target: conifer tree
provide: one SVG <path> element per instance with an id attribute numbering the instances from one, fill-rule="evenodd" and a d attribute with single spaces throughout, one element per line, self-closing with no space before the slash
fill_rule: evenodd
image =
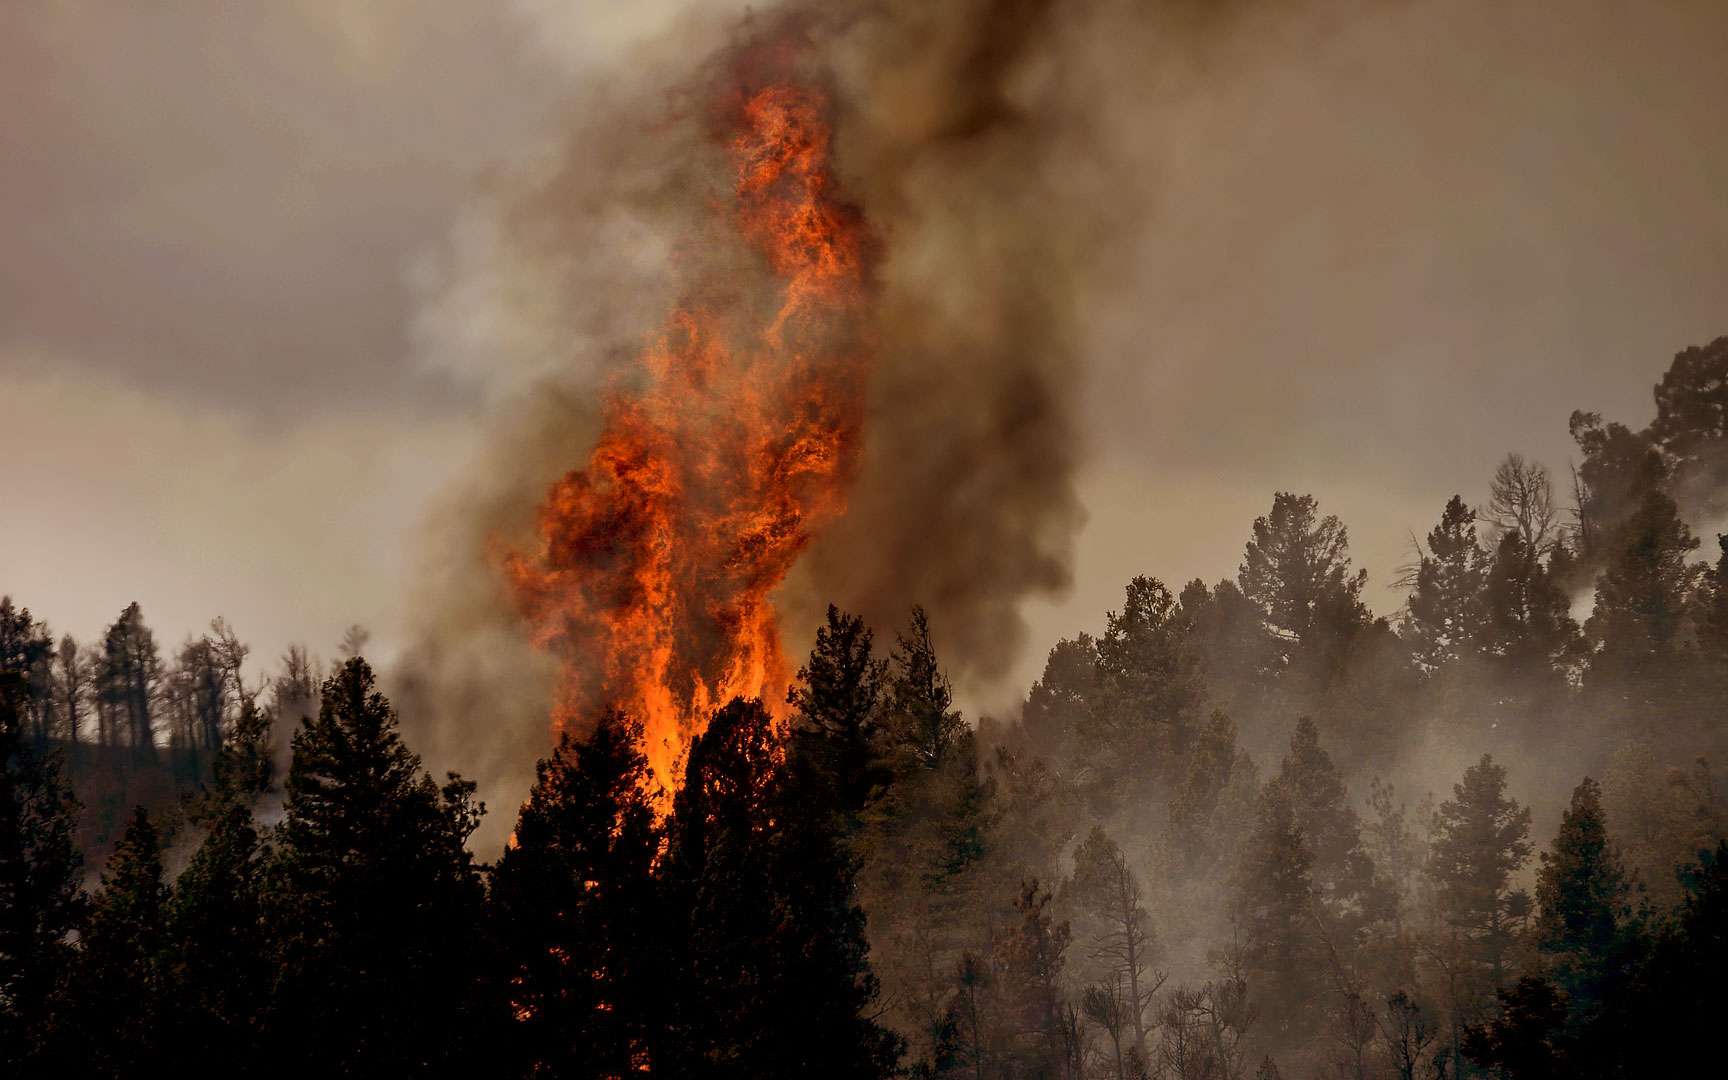
<path id="1" fill-rule="evenodd" d="M 472 802 L 473 785 L 454 776 L 441 790 L 399 739 L 395 710 L 375 688 L 372 669 L 358 656 L 345 663 L 323 686 L 321 710 L 295 733 L 284 817 L 269 873 L 268 903 L 279 974 L 266 1051 L 275 1059 L 307 1070 L 363 1075 L 436 1075 L 450 1070 L 463 1058 L 464 1015 L 484 1013 L 471 998 L 477 987 L 480 880 L 464 845 L 484 809 Z"/>
<path id="2" fill-rule="evenodd" d="M 259 1024 L 268 1006 L 275 972 L 272 967 L 269 928 L 265 924 L 261 888 L 266 849 L 247 802 L 234 800 L 212 808 L 204 814 L 205 836 L 174 884 L 166 916 L 166 934 L 171 951 L 165 991 L 176 1010 L 160 1037 L 173 1043 L 186 1068 L 198 1072 L 219 1066 L 235 1077 L 261 1074 Z"/>
<path id="3" fill-rule="evenodd" d="M 1189 624 L 1173 595 L 1158 580 L 1140 576 L 1129 582 L 1122 609 L 1108 613 L 1106 633 L 1097 642 L 1098 693 L 1092 707 L 1081 713 L 1077 734 L 1082 768 L 1110 790 L 1121 792 L 1135 784 L 1167 779 L 1185 756 L 1199 724 L 1199 711 L 1204 692 L 1198 654 L 1188 645 Z"/>
<path id="4" fill-rule="evenodd" d="M 821 1076 L 869 1078 L 892 1074 L 899 1043 L 870 1016 L 877 986 L 866 962 L 863 916 L 852 895 L 853 858 L 832 830 L 833 815 L 819 811 L 803 822 L 796 817 L 813 809 L 788 803 L 783 775 L 777 766 L 774 724 L 760 702 L 735 700 L 715 714 L 706 731 L 693 742 L 670 822 L 664 876 L 669 904 L 676 921 L 669 963 L 676 974 L 671 1023 L 657 1066 L 669 1075 L 700 1077 Z"/>
<path id="5" fill-rule="evenodd" d="M 796 712 L 792 728 L 794 766 L 805 773 L 805 781 L 833 790 L 834 802 L 848 829 L 855 827 L 872 793 L 889 779 L 881 755 L 879 724 L 887 664 L 872 655 L 872 634 L 861 620 L 830 605 L 809 659 L 800 670 L 788 698 Z"/>
<path id="6" fill-rule="evenodd" d="M 491 930 L 502 955 L 501 980 L 517 1020 L 504 1047 L 516 1076 L 624 1076 L 653 1051 L 660 1012 L 653 936 L 663 923 L 651 872 L 658 844 L 648 765 L 640 749 L 641 724 L 608 711 L 584 738 L 565 733 L 551 756 L 538 764 L 536 782 L 519 816 L 513 838 L 492 875 Z"/>
<path id="7" fill-rule="evenodd" d="M 1285 792 L 1312 860 L 1310 871 L 1316 897 L 1333 916 L 1346 917 L 1346 930 L 1352 930 L 1369 921 L 1391 915 L 1389 899 L 1376 885 L 1374 865 L 1361 844 L 1359 817 L 1349 805 L 1344 784 L 1328 753 L 1320 746 L 1317 728 L 1310 718 L 1299 720 L 1275 783 Z"/>
<path id="8" fill-rule="evenodd" d="M 1003 1004 L 1010 1018 L 1010 1045 L 1005 1049 L 1017 1063 L 1016 1075 L 1076 1078 L 1075 1057 L 1063 1000 L 1062 979 L 1071 932 L 1068 922 L 1058 920 L 1051 908 L 1051 894 L 1034 879 L 1023 883 L 1013 907 L 1018 916 L 995 949 L 1000 955 Z"/>
<path id="9" fill-rule="evenodd" d="M 1235 723 L 1221 710 L 1215 710 L 1196 740 L 1190 753 L 1185 777 L 1170 801 L 1168 812 L 1171 842 L 1188 866 L 1195 867 L 1219 854 L 1222 823 L 1218 819 L 1220 805 L 1233 779 L 1237 777 L 1244 763 L 1237 749 Z"/>
<path id="10" fill-rule="evenodd" d="M 269 745 L 270 717 L 250 696 L 243 695 L 236 719 L 212 762 L 210 783 L 192 819 L 204 829 L 203 839 L 174 883 L 167 911 L 168 963 L 164 974 L 173 1013 L 164 1036 L 180 1056 L 179 1067 L 196 1073 L 220 1065 L 235 1076 L 258 1075 L 265 1071 L 260 1048 L 260 1024 L 269 1004 L 274 977 L 269 930 L 265 924 L 263 880 L 269 850 L 254 818 L 253 803 L 272 789 Z"/>
<path id="11" fill-rule="evenodd" d="M 1366 583 L 1367 572 L 1351 570 L 1347 531 L 1335 516 L 1320 517 L 1317 503 L 1312 496 L 1277 492 L 1269 515 L 1257 519 L 1238 574 L 1241 593 L 1256 604 L 1281 644 L 1286 664 L 1296 657 L 1298 644 L 1324 676 L 1337 660 L 1345 643 L 1369 620 L 1359 595 Z"/>
<path id="12" fill-rule="evenodd" d="M 1298 1043 L 1310 1034 L 1303 1005 L 1319 992 L 1326 961 L 1314 917 L 1313 852 L 1300 826 L 1290 790 L 1276 781 L 1266 784 L 1257 807 L 1256 820 L 1233 885 L 1231 911 L 1240 941 L 1242 963 L 1268 1024 L 1269 1036 L 1280 1046 Z"/>
<path id="13" fill-rule="evenodd" d="M 79 884 L 80 857 L 74 843 L 75 800 L 61 778 L 58 759 L 43 755 L 25 735 L 25 711 L 36 692 L 37 671 L 28 643 L 46 638 L 27 610 L 17 608 L 0 600 L 0 1064 L 23 1077 L 46 1065 L 45 1036 L 51 1025 L 54 1000 L 72 954 L 66 938 L 81 920 L 84 899 Z"/>
<path id="14" fill-rule="evenodd" d="M 1561 670 L 1579 656 L 1580 632 L 1570 615 L 1568 597 L 1542 563 L 1536 551 L 1517 533 L 1508 533 L 1499 541 L 1486 575 L 1482 597 L 1482 618 L 1475 645 L 1507 684 L 1533 681 L 1553 685 Z"/>
<path id="15" fill-rule="evenodd" d="M 1431 671 L 1468 656 L 1477 638 L 1482 620 L 1481 594 L 1488 559 L 1477 538 L 1475 513 L 1455 494 L 1447 503 L 1438 524 L 1427 534 L 1426 547 L 1419 561 L 1408 606 L 1411 643 L 1419 661 Z"/>
<path id="16" fill-rule="evenodd" d="M 1617 855 L 1610 846 L 1597 782 L 1587 777 L 1576 787 L 1550 851 L 1542 853 L 1536 895 L 1538 906 L 1536 928 L 1539 947 L 1555 959 L 1558 983 L 1572 997 L 1574 1010 L 1590 1010 L 1600 1007 L 1615 965 L 1622 960 L 1623 937 L 1630 927 L 1629 887 Z"/>
<path id="17" fill-rule="evenodd" d="M 96 688 L 103 715 L 103 741 L 108 745 L 128 745 L 136 756 L 155 758 L 155 704 L 163 673 L 160 655 L 153 634 L 144 622 L 140 607 L 135 601 L 127 607 L 106 633 L 96 667 Z"/>
<path id="18" fill-rule="evenodd" d="M 83 928 L 81 953 L 74 978 L 71 1013 L 60 1036 L 70 1042 L 83 1070 L 92 1076 L 120 1078 L 154 1073 L 166 1058 L 163 1022 L 170 1017 L 164 977 L 167 897 L 159 836 L 145 809 L 137 807 L 103 874 L 88 924 Z"/>
<path id="19" fill-rule="evenodd" d="M 1466 990 L 1496 989 L 1503 983 L 1515 916 L 1520 909 L 1521 898 L 1509 888 L 1512 875 L 1527 862 L 1533 850 L 1528 840 L 1531 813 L 1505 794 L 1506 770 L 1486 755 L 1476 764 L 1467 769 L 1451 797 L 1437 808 L 1428 872 L 1435 886 L 1442 916 L 1461 944 L 1459 960 L 1466 973 Z"/>
<path id="20" fill-rule="evenodd" d="M 1650 490 L 1627 519 L 1596 587 L 1596 605 L 1586 628 L 1601 650 L 1592 667 L 1597 679 L 1635 680 L 1663 674 L 1662 662 L 1672 656 L 1697 576 L 1686 558 L 1699 544 L 1678 514 L 1674 501 L 1660 491 Z"/>

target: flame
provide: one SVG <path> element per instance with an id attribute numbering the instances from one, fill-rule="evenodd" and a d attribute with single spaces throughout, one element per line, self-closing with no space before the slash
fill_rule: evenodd
<path id="1" fill-rule="evenodd" d="M 678 310 L 640 357 L 637 389 L 609 394 L 601 434 L 586 463 L 554 484 L 539 511 L 539 550 L 505 558 L 505 571 L 536 644 L 559 656 L 561 672 L 553 709 L 553 729 L 589 721 L 605 706 L 621 708 L 644 723 L 644 753 L 663 794 L 676 789 L 678 758 L 715 709 L 735 696 L 760 697 L 782 717 L 789 678 L 772 593 L 822 526 L 843 512 L 860 442 L 870 352 L 860 327 L 868 293 L 870 242 L 860 215 L 838 198 L 829 160 L 831 139 L 825 95 L 809 86 L 783 82 L 736 95 L 723 144 L 732 173 L 730 205 L 718 209 L 768 270 L 773 287 L 767 303 L 691 304 Z M 710 282 L 698 296 L 724 293 L 723 283 Z"/>

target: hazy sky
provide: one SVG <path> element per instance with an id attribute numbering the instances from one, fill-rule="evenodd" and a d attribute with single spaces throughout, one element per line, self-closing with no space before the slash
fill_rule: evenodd
<path id="1" fill-rule="evenodd" d="M 0 10 L 0 427 L 8 445 L 0 485 L 0 586 L 60 628 L 89 637 L 133 598 L 170 643 L 221 613 L 264 655 L 300 639 L 326 651 L 350 621 L 399 643 L 427 508 L 475 452 L 496 390 L 473 346 L 490 340 L 428 294 L 471 235 L 464 224 L 493 176 L 553 138 L 577 77 L 666 22 L 677 3 L 144 3 L 23 1 Z M 1138 250 L 1129 272 L 1092 304 L 1086 396 L 1091 459 L 1074 594 L 1030 609 L 1038 642 L 1016 681 L 1034 676 L 1049 640 L 1097 624 L 1135 571 L 1179 581 L 1233 574 L 1249 524 L 1279 487 L 1310 491 L 1348 524 L 1380 609 L 1396 606 L 1386 573 L 1454 490 L 1479 500 L 1496 458 L 1515 448 L 1565 470 L 1567 412 L 1586 407 L 1643 424 L 1652 384 L 1677 349 L 1728 332 L 1728 66 L 1728 6 L 1718 2 L 1406 0 L 1334 24 L 1192 90 L 1145 131 L 1119 116 L 1124 146 L 1148 146 L 1143 175 L 1155 212 L 1122 224 Z"/>

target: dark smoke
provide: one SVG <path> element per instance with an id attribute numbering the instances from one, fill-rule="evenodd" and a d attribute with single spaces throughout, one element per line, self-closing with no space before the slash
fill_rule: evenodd
<path id="1" fill-rule="evenodd" d="M 833 99 L 837 167 L 848 198 L 860 206 L 883 246 L 864 457 L 845 518 L 819 538 L 782 592 L 783 631 L 794 658 L 827 602 L 855 611 L 886 632 L 923 604 L 962 691 L 999 681 L 1026 644 L 1023 602 L 1067 589 L 1083 510 L 1075 486 L 1087 450 L 1079 416 L 1088 304 L 1103 302 L 1124 241 L 1154 209 L 1157 130 L 1124 131 L 1200 75 L 1243 5 L 971 0 L 940 4 L 861 2 L 792 4 L 742 19 L 694 15 L 586 94 L 560 149 L 499 185 L 484 220 L 486 259 L 458 271 L 426 323 L 430 334 L 473 315 L 464 302 L 477 290 L 502 303 L 520 349 L 497 360 L 495 384 L 514 397 L 498 446 L 440 519 L 425 639 L 402 668 L 431 761 L 455 763 L 506 790 L 520 789 L 545 738 L 546 663 L 512 635 L 497 554 L 523 546 L 534 508 L 554 478 L 585 459 L 601 390 L 694 283 L 715 280 L 717 261 L 742 290 L 759 270 L 736 261 L 736 242 L 708 225 L 720 168 L 709 128 L 715 83 L 754 49 L 789 47 Z"/>

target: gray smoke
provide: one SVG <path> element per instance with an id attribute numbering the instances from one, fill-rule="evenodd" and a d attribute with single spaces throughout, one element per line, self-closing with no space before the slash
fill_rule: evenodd
<path id="1" fill-rule="evenodd" d="M 929 609 L 942 656 L 964 693 L 999 682 L 1027 643 L 1022 604 L 1067 589 L 1083 513 L 1074 482 L 1087 453 L 1079 415 L 1088 321 L 1108 302 L 1125 241 L 1155 209 L 1159 104 L 1186 93 L 1242 25 L 1242 4 L 957 0 L 947 3 L 793 3 L 741 18 L 727 11 L 690 14 L 584 90 L 561 141 L 504 181 L 458 230 L 450 261 L 432 278 L 421 328 L 427 353 L 448 370 L 482 374 L 505 407 L 498 443 L 439 520 L 424 639 L 403 665 L 404 715 L 427 729 L 414 735 L 433 763 L 458 763 L 498 798 L 522 791 L 544 746 L 548 661 L 527 649 L 501 586 L 497 553 L 529 546 L 534 507 L 554 478 L 585 460 L 602 392 L 676 304 L 736 253 L 712 225 L 724 169 L 714 143 L 709 99 L 741 58 L 767 42 L 797 41 L 798 64 L 833 97 L 836 166 L 847 198 L 860 206 L 882 246 L 865 453 L 846 516 L 815 543 L 781 596 L 788 653 L 797 657 L 827 602 L 858 612 L 886 635 L 919 603 Z M 728 272 L 745 278 L 762 270 L 729 263 Z"/>

